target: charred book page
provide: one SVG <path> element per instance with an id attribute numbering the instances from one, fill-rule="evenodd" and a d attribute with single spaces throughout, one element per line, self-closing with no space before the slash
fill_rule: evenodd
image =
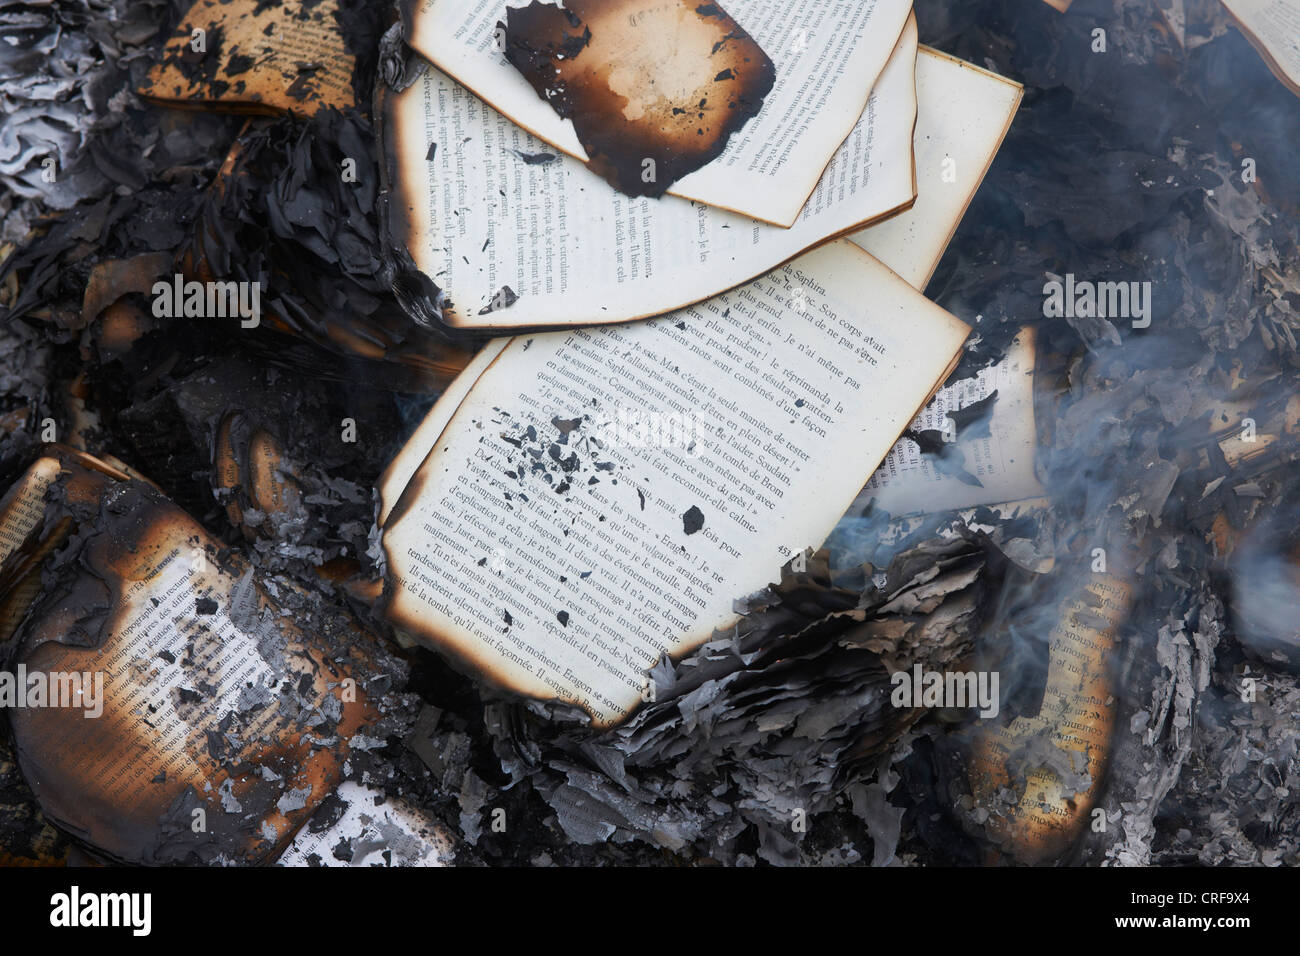
<path id="1" fill-rule="evenodd" d="M 406 38 L 413 48 L 509 118 L 554 149 L 584 162 L 594 160 L 619 171 L 618 179 L 642 192 L 662 191 L 783 227 L 793 226 L 830 161 L 861 121 L 867 101 L 911 14 L 911 0 L 736 0 L 721 5 L 659 0 L 628 0 L 620 4 L 594 0 L 563 5 L 579 22 L 571 25 L 562 10 L 543 4 L 507 4 L 490 0 L 406 0 L 401 4 Z M 659 158 L 677 149 L 672 138 L 656 132 L 647 144 L 616 141 L 627 121 L 639 124 L 666 109 L 671 130 L 687 117 L 696 122 L 685 131 L 708 144 L 701 156 L 708 156 L 721 136 L 723 148 L 700 168 L 669 185 Z M 559 36 L 562 68 L 550 84 L 531 67 L 528 50 L 555 46 L 556 34 L 528 29 L 540 19 Z M 744 108 L 765 85 L 771 86 L 752 119 Z M 649 88 L 651 79 L 663 72 L 673 78 L 667 91 Z M 686 108 L 678 101 L 698 85 L 704 92 Z M 511 58 L 528 69 L 541 93 L 510 63 Z M 768 76 L 759 55 L 771 61 L 775 79 Z M 728 16 L 740 29 L 723 33 Z M 718 33 L 724 37 L 706 48 L 700 45 Z M 587 73 L 586 59 L 597 60 L 596 69 Z"/>
<path id="2" fill-rule="evenodd" d="M 969 329 L 850 243 L 834 243 L 732 293 L 654 321 L 515 338 L 493 358 L 452 409 L 446 401 L 430 414 L 445 425 L 404 489 L 381 488 L 389 509 L 381 538 L 388 568 L 381 608 L 393 625 L 510 692 L 577 705 L 600 727 L 624 720 L 651 692 L 650 670 L 664 657 L 679 657 L 737 621 L 733 603 L 776 580 L 791 550 L 821 544 L 905 426 L 951 371 Z M 409 471 L 409 459 L 386 477 L 399 482 Z"/>
<path id="3" fill-rule="evenodd" d="M 834 158 L 792 229 L 781 229 L 679 197 L 632 198 L 613 191 L 582 162 L 554 152 L 443 73 L 432 69 L 402 93 L 382 95 L 384 169 L 391 194 L 391 243 L 408 250 L 417 267 L 444 291 L 443 322 L 458 328 L 513 330 L 613 323 L 651 317 L 695 303 L 752 280 L 812 248 L 898 212 L 910 205 L 916 195 L 911 146 L 916 119 L 915 78 L 917 30 L 911 19 L 855 128 Z"/>
<path id="4" fill-rule="evenodd" d="M 971 377 L 944 387 L 914 421 L 866 485 L 855 507 L 870 503 L 896 517 L 1042 498 L 1047 493 L 1036 472 L 1037 432 L 1034 411 L 1035 334 L 1031 326 L 1018 333 L 1004 359 Z"/>
<path id="5" fill-rule="evenodd" d="M 526 7 L 506 9 L 505 57 L 559 116 L 570 121 L 588 159 L 589 167 L 623 194 L 660 197 L 682 177 L 700 169 L 722 154 L 728 143 L 757 114 L 775 82 L 775 66 L 765 52 L 718 4 L 679 0 L 568 0 L 564 7 L 535 0 Z"/>
<path id="6" fill-rule="evenodd" d="M 136 864 L 220 862 L 253 863 L 271 861 L 340 780 L 352 737 L 375 717 L 353 668 L 351 647 L 330 645 L 318 623 L 271 594 L 247 564 L 149 485 L 71 449 L 51 445 L 0 502 L 0 585 L 6 673 L 17 676 L 2 691 L 21 769 L 46 817 L 101 858 Z"/>
<path id="7" fill-rule="evenodd" d="M 200 107 L 273 114 L 288 111 L 311 115 L 324 108 L 344 108 L 355 105 L 352 78 L 355 60 L 347 51 L 337 18 L 338 0 L 290 0 L 275 6 L 252 0 L 199 0 L 188 12 L 164 48 L 162 61 L 154 67 L 139 92 L 142 96 L 165 105 Z"/>
<path id="8" fill-rule="evenodd" d="M 1251 44 L 1258 50 L 1268 67 L 1281 82 L 1296 95 L 1300 95 L 1300 2 L 1296 0 L 1223 0 L 1224 5 Z"/>
<path id="9" fill-rule="evenodd" d="M 978 726 L 970 735 L 966 780 L 972 802 L 957 801 L 968 809 L 964 825 L 990 842 L 1011 861 L 1037 866 L 1061 858 L 1093 820 L 1093 812 L 1104 785 L 1118 709 L 1117 663 L 1120 634 L 1133 604 L 1134 586 L 1115 568 L 1110 573 L 1083 574 L 1084 583 L 1065 591 L 1048 638 L 1050 657 L 1041 702 L 1036 712 Z"/>
<path id="10" fill-rule="evenodd" d="M 535 0 L 526 7 L 506 9 L 506 57 L 556 113 L 572 123 L 593 172 L 627 196 L 662 196 L 676 182 L 720 156 L 731 138 L 757 115 L 776 80 L 776 68 L 761 47 L 717 4 L 700 4 L 690 0 L 570 0 L 564 7 Z"/>
<path id="11" fill-rule="evenodd" d="M 925 289 L 999 150 L 1023 97 L 1022 85 L 923 45 L 919 50 L 916 67 L 917 118 L 914 142 L 917 188 L 917 199 L 911 208 L 848 237 L 919 290 Z"/>
<path id="12" fill-rule="evenodd" d="M 456 844 L 446 827 L 421 808 L 406 800 L 386 797 L 382 791 L 350 781 L 345 781 L 327 799 L 276 862 L 278 866 L 342 867 L 438 867 L 452 865 Z"/>

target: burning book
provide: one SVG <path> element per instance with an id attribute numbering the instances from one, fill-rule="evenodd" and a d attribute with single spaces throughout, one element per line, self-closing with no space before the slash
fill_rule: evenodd
<path id="1" fill-rule="evenodd" d="M 740 215 L 707 208 L 669 196 L 646 207 L 635 223 L 627 219 L 625 203 L 568 156 L 553 154 L 448 76 L 432 69 L 403 92 L 381 91 L 391 240 L 445 291 L 438 304 L 442 320 L 455 328 L 509 331 L 550 326 L 619 322 L 672 310 L 745 282 L 834 237 L 847 234 L 917 285 L 924 285 L 1005 134 L 1022 94 L 1017 84 L 925 49 L 917 53 L 915 22 L 910 20 L 873 90 L 868 110 L 825 170 L 808 205 L 791 229 L 773 228 Z M 522 216 L 527 211 L 529 227 L 557 235 L 559 245 L 528 243 L 524 234 L 501 226 L 501 216 Z M 581 217 L 592 227 L 579 230 L 561 228 L 559 217 Z M 924 177 L 913 170 L 912 144 L 925 153 Z M 659 264 L 674 262 L 672 283 L 660 282 Z M 453 192 L 441 187 L 450 180 L 464 185 Z M 546 162 L 525 162 L 529 156 L 551 156 Z M 684 244 L 696 251 L 680 258 Z"/>
<path id="2" fill-rule="evenodd" d="M 704 306 L 640 325 L 515 338 L 486 350 L 430 414 L 381 483 L 386 574 L 383 611 L 397 627 L 439 648 L 512 692 L 573 702 L 600 724 L 618 722 L 643 702 L 651 670 L 663 655 L 677 657 L 735 623 L 732 602 L 771 581 L 791 543 L 823 540 L 908 421 L 949 374 L 968 330 L 850 243 L 841 242 Z M 693 408 L 699 426 L 672 448 L 636 439 L 612 426 L 617 409 L 628 404 L 660 423 Z M 758 317 L 788 301 L 795 289 L 807 302 L 796 324 L 777 329 Z M 837 350 L 842 366 L 828 366 L 824 357 Z M 753 461 L 742 477 L 733 469 Z"/>
<path id="3" fill-rule="evenodd" d="M 46 450 L 0 503 L 5 557 L 0 567 L 7 669 L 27 675 L 27 698 L 8 709 L 19 763 L 46 816 L 99 856 L 133 863 L 255 862 L 274 857 L 341 778 L 349 747 L 375 715 L 359 682 L 349 634 L 299 623 L 292 594 L 275 597 L 251 567 L 148 485 L 81 453 L 55 446 Z M 50 692 L 32 697 L 44 676 Z"/>
<path id="4" fill-rule="evenodd" d="M 182 3 L 9 4 L 2 20 L 0 305 L 0 557 L 0 852 L 6 862 L 195 862 L 370 866 L 462 863 L 1291 864 L 1300 858 L 1289 794 L 1297 788 L 1296 467 L 1300 457 L 1297 116 L 1243 33 L 1292 88 L 1291 1 L 1199 0 L 1016 6 L 990 2 L 731 2 L 465 0 Z"/>

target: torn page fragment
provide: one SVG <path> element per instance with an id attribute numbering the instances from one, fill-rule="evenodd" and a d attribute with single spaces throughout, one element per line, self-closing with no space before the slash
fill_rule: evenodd
<path id="1" fill-rule="evenodd" d="M 865 487 L 854 507 L 858 509 L 870 503 L 896 517 L 931 513 L 1038 498 L 1046 494 L 1036 471 L 1037 429 L 1034 412 L 1035 332 L 1030 326 L 1019 331 L 1004 359 L 972 376 L 944 387 L 913 423 Z"/>
<path id="2" fill-rule="evenodd" d="M 753 38 L 716 3 L 652 0 L 571 0 L 564 8 L 536 0 L 527 7 L 506 11 L 505 56 L 560 116 L 571 120 L 590 161 L 590 167 L 620 191 L 633 196 L 661 197 L 678 179 L 706 165 L 723 152 L 730 137 L 758 113 L 777 76 L 772 61 Z"/>
<path id="3" fill-rule="evenodd" d="M 352 737 L 376 715 L 356 677 L 350 629 L 311 614 L 287 587 L 272 591 L 252 569 L 151 486 L 72 449 L 50 446 L 0 504 L 7 554 L 0 566 L 0 605 L 6 622 L 4 676 L 15 678 L 0 685 L 19 764 L 46 817 L 101 858 L 133 864 L 260 863 L 276 856 L 340 780 Z"/>
<path id="4" fill-rule="evenodd" d="M 387 798 L 382 791 L 346 780 L 322 805 L 310 821 L 298 833 L 286 851 L 275 863 L 279 866 L 335 867 L 345 866 L 438 867 L 451 865 L 456 845 L 447 830 L 427 813 L 407 800 Z"/>
<path id="5" fill-rule="evenodd" d="M 291 0 L 274 6 L 252 0 L 198 0 L 166 43 L 161 62 L 153 68 L 139 92 L 150 100 L 169 105 L 190 105 L 244 112 L 276 113 L 290 111 L 309 116 L 324 108 L 345 108 L 356 104 L 351 82 L 355 59 L 348 53 L 337 19 L 337 0 Z"/>

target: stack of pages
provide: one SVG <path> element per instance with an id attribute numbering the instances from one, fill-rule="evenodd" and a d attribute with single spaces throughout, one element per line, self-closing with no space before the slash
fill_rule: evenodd
<path id="1" fill-rule="evenodd" d="M 822 543 L 954 368 L 970 329 L 921 294 L 1004 137 L 1023 93 L 1019 85 L 920 45 L 911 3 L 898 0 L 567 1 L 563 6 L 500 0 L 418 0 L 403 9 L 405 39 L 429 64 L 414 84 L 381 92 L 377 106 L 391 210 L 389 236 L 442 291 L 442 318 L 451 327 L 497 334 L 435 406 L 382 478 L 380 527 L 387 570 L 381 608 L 399 629 L 509 692 L 576 705 L 598 726 L 616 725 L 654 695 L 653 669 L 664 657 L 678 658 L 736 623 L 735 602 L 775 581 L 791 555 Z M 889 476 L 878 476 L 868 493 L 883 494 Z"/>

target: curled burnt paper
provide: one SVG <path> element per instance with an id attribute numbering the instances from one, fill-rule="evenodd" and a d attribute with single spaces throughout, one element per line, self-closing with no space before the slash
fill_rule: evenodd
<path id="1" fill-rule="evenodd" d="M 574 843 L 605 843 L 613 832 L 672 850 L 697 840 L 718 863 L 735 864 L 740 852 L 733 835 L 740 819 L 759 836 L 758 858 L 780 866 L 798 860 L 798 850 L 783 834 L 794 811 L 822 814 L 848 793 L 858 814 L 860 782 L 845 789 L 855 770 L 879 760 L 922 719 L 922 711 L 891 705 L 891 672 L 918 664 L 938 670 L 956 666 L 970 653 L 988 598 L 987 556 L 971 534 L 963 532 L 946 542 L 930 539 L 899 553 L 884 567 L 830 567 L 830 551 L 805 554 L 802 572 L 787 562 L 779 581 L 736 604 L 743 615 L 735 629 L 720 633 L 677 663 L 664 659 L 652 672 L 655 692 L 643 708 L 618 730 L 595 737 L 558 704 L 489 705 L 486 720 L 500 754 L 512 756 L 516 774 L 526 775 L 556 813 L 559 826 Z M 734 798 L 688 807 L 674 793 L 703 772 Z M 878 569 L 880 586 L 869 582 Z"/>
<path id="2" fill-rule="evenodd" d="M 368 374 L 408 391 L 440 391 L 468 362 L 472 351 L 452 343 L 437 328 L 411 321 L 392 291 L 400 286 L 381 249 L 377 165 L 371 125 L 359 113 L 324 110 L 308 121 L 291 118 L 248 126 L 236 140 L 204 196 L 192 229 L 182 244 L 176 261 L 188 279 L 260 283 L 263 307 L 258 336 L 242 335 L 240 339 L 278 363 L 317 369 L 323 375 L 347 380 L 364 364 L 373 367 Z"/>
<path id="3" fill-rule="evenodd" d="M 1114 663 L 1120 630 L 1132 606 L 1133 588 L 1120 574 L 1090 574 L 1085 585 L 1071 589 L 1061 604 L 1059 619 L 1049 634 L 1050 659 L 1038 713 L 1017 715 L 1006 723 L 982 724 L 974 731 L 968 763 L 970 801 L 957 796 L 956 805 L 966 813 L 962 823 L 1008 860 L 1031 866 L 1059 860 L 1077 844 L 1102 794 L 1116 723 L 1118 702 Z"/>
<path id="4" fill-rule="evenodd" d="M 508 10 L 505 25 L 505 56 L 560 116 L 571 120 L 590 161 L 590 167 L 624 194 L 661 197 L 678 179 L 701 168 L 723 153 L 731 136 L 758 114 L 775 81 L 775 65 L 754 39 L 715 3 L 697 3 L 692 0 L 571 0 L 564 8 L 535 0 L 527 7 Z"/>
<path id="5" fill-rule="evenodd" d="M 6 551 L 0 571 L 6 669 L 27 678 L 8 711 L 18 762 L 46 817 L 99 857 L 129 863 L 257 863 L 272 860 L 339 782 L 358 732 L 376 717 L 364 691 L 362 661 L 338 628 L 298 607 L 292 587 L 271 591 L 243 559 L 222 547 L 198 523 L 149 485 L 71 449 L 51 445 L 0 503 Z"/>

